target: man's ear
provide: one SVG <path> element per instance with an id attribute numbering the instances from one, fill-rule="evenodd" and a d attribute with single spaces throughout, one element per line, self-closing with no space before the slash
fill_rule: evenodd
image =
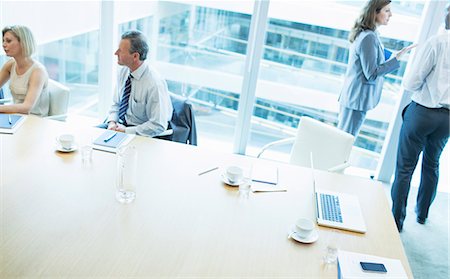
<path id="1" fill-rule="evenodd" d="M 139 61 L 140 60 L 140 56 L 138 52 L 135 52 L 133 55 L 133 57 L 135 61 Z"/>

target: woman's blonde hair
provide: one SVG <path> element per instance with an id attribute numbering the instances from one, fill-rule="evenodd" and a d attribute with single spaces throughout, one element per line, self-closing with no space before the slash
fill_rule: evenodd
<path id="1" fill-rule="evenodd" d="M 16 26 L 9 26 L 5 27 L 2 31 L 2 36 L 3 38 L 6 32 L 11 32 L 18 40 L 21 46 L 23 53 L 24 56 L 30 56 L 34 54 L 36 47 L 36 43 L 33 35 L 31 31 L 28 27 L 19 25 L 14 25 Z"/>
<path id="2" fill-rule="evenodd" d="M 353 42 L 362 31 L 369 30 L 376 30 L 376 15 L 380 12 L 382 8 L 391 3 L 391 0 L 371 0 L 366 3 L 365 7 L 361 11 L 360 16 L 359 16 L 350 32 L 349 39 L 350 42 Z"/>

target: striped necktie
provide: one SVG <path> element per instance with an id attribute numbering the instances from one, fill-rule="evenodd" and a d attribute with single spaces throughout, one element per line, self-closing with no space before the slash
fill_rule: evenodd
<path id="1" fill-rule="evenodd" d="M 128 106 L 129 99 L 131 91 L 131 81 L 132 75 L 130 74 L 127 79 L 123 90 L 123 94 L 121 99 L 119 108 L 119 112 L 118 116 L 122 123 L 126 125 L 126 122 L 125 117 Z"/>

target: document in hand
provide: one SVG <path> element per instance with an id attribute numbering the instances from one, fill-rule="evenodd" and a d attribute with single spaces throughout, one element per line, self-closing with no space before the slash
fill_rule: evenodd
<path id="1" fill-rule="evenodd" d="M 390 56 L 391 58 L 392 53 L 391 51 L 385 48 L 384 51 L 385 61 L 389 60 Z"/>
<path id="2" fill-rule="evenodd" d="M 128 134 L 120 132 L 118 132 L 110 130 L 107 130 L 103 133 L 93 141 L 93 148 L 99 150 L 115 153 L 118 148 L 127 144 L 133 139 L 135 135 Z"/>
<path id="3" fill-rule="evenodd" d="M 11 114 L 2 114 L 1 112 L 0 117 L 0 133 L 11 134 L 15 133 L 15 132 L 23 123 L 26 117 L 26 116 Z"/>
<path id="4" fill-rule="evenodd" d="M 400 260 L 369 255 L 339 250 L 338 253 L 338 279 L 359 278 L 408 278 L 406 273 Z M 381 264 L 384 265 L 386 272 L 368 271 L 362 269 L 361 262 Z"/>

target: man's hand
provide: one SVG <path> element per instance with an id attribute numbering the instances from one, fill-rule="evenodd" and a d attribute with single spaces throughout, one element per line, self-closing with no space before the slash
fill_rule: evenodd
<path id="1" fill-rule="evenodd" d="M 108 128 L 106 129 L 111 130 L 116 130 L 116 129 L 118 125 L 115 121 L 109 121 L 108 124 Z"/>
<path id="2" fill-rule="evenodd" d="M 115 131 L 121 132 L 125 132 L 125 129 L 127 127 L 119 123 L 116 123 Z"/>

